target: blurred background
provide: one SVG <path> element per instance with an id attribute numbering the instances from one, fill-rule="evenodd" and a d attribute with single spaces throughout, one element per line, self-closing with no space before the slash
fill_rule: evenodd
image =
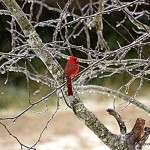
<path id="1" fill-rule="evenodd" d="M 41 138 L 40 142 L 36 145 L 38 150 L 78 150 L 99 150 L 97 149 L 109 150 L 96 136 L 96 135 L 89 130 L 73 113 L 66 105 L 63 100 L 59 101 L 60 105 L 56 115 L 55 112 L 57 109 L 57 98 L 55 94 L 45 102 L 39 104 L 26 113 L 13 124 L 12 120 L 3 121 L 9 130 L 23 143 L 27 145 L 33 145 L 38 139 L 48 120 L 52 118 Z M 29 103 L 28 99 L 29 95 L 32 102 L 36 101 L 49 93 L 53 89 L 43 84 L 31 80 L 28 84 L 26 77 L 23 73 L 13 72 L 5 72 L 4 74 L 0 74 L 0 114 L 1 118 L 15 116 L 28 107 Z M 138 108 L 121 100 L 103 93 L 83 93 L 85 92 L 79 94 L 87 108 L 95 113 L 104 124 L 114 133 L 119 134 L 119 129 L 115 119 L 111 116 L 107 114 L 106 110 L 109 108 L 114 108 L 114 102 L 117 111 L 121 114 L 127 126 L 128 132 L 131 131 L 135 123 L 136 119 L 140 117 L 146 120 L 146 126 L 150 126 L 150 118 L 149 114 Z M 103 35 L 109 46 L 112 51 L 118 48 L 118 42 L 122 47 L 132 42 L 140 35 L 136 26 L 131 23 L 129 19 L 127 19 L 123 11 L 118 10 L 112 13 L 103 15 Z M 44 43 L 49 43 L 52 41 L 53 35 L 56 25 L 52 26 L 36 26 L 36 22 L 43 22 L 50 19 L 55 19 L 59 18 L 60 13 L 56 11 L 50 11 L 43 6 L 42 11 L 37 18 L 40 7 L 39 3 L 35 3 L 32 10 L 30 10 L 32 3 L 22 0 L 16 0 L 26 14 L 30 14 L 32 12 L 31 23 L 35 26 L 37 32 Z M 12 35 L 9 30 L 10 28 L 10 22 L 12 18 L 8 15 L 0 15 L 0 53 L 9 53 L 12 49 Z M 107 78 L 94 78 L 88 83 L 91 84 L 99 85 L 116 90 L 126 83 L 131 77 L 126 73 L 121 74 L 117 74 Z M 19 150 L 20 147 L 17 141 L 7 132 L 3 126 L 0 126 L 0 149 L 9 150 Z M 150 27 L 150 11 L 149 13 L 150 7 L 148 1 L 145 1 L 146 4 L 138 5 L 134 5 L 128 8 L 133 11 L 137 6 L 136 11 L 139 12 L 144 10 L 147 14 L 137 19 Z M 148 106 L 150 106 L 149 97 L 150 86 L 149 81 L 150 80 L 145 80 L 138 94 L 138 100 Z M 32 66 L 38 74 L 49 75 L 43 63 L 36 57 L 32 61 Z M 46 0 L 42 2 L 48 6 L 60 10 L 63 9 L 67 1 L 63 0 Z M 85 34 L 81 33 L 79 37 L 70 39 L 71 44 L 87 48 Z M 96 31 L 93 27 L 89 32 L 91 39 L 91 49 L 94 49 L 97 41 Z M 135 93 L 139 85 L 139 80 L 135 80 L 130 86 L 130 89 L 127 95 L 131 96 Z M 148 59 L 150 55 L 150 45 L 146 45 L 142 47 L 142 59 Z M 82 15 L 77 5 L 74 1 L 69 8 L 69 11 L 73 11 L 75 15 Z M 87 56 L 81 51 L 76 51 L 75 49 L 71 49 L 73 55 L 83 59 L 87 59 Z M 137 58 L 138 54 L 134 51 L 130 51 L 125 58 Z M 79 4 L 83 7 L 90 2 L 99 2 L 96 0 L 81 0 Z M 58 61 L 63 69 L 67 61 L 66 59 L 61 58 L 57 58 Z M 143 147 L 143 150 L 147 150 L 150 149 L 150 137 L 146 143 L 148 144 Z M 16 64 L 20 66 L 25 66 L 25 60 L 23 58 Z M 61 53 L 68 55 L 70 55 L 69 50 L 62 50 Z M 116 27 L 117 23 L 124 20 L 123 26 Z M 107 7 L 113 2 L 108 0 L 104 2 Z M 74 26 L 72 26 L 67 28 L 70 33 L 74 30 Z M 4 59 L 0 59 L 0 66 L 7 61 Z M 0 3 L 0 10 L 5 9 L 4 5 Z M 17 24 L 16 29 L 19 33 L 21 30 Z M 68 15 L 68 22 L 73 19 Z M 145 41 L 150 43 L 150 38 Z M 97 11 L 97 6 L 93 10 Z M 16 33 L 16 38 L 20 36 Z M 25 41 L 25 36 L 21 39 Z M 17 45 L 22 45 L 21 41 Z M 30 92 L 28 88 L 30 82 Z M 87 65 L 82 64 L 83 68 Z M 149 75 L 146 76 L 149 79 Z"/>

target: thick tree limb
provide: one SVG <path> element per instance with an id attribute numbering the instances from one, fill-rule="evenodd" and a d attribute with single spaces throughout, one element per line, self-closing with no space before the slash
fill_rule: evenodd
<path id="1" fill-rule="evenodd" d="M 150 133 L 148 129 L 144 134 L 144 130 L 145 120 L 141 118 L 138 118 L 136 121 L 136 122 L 131 132 L 129 134 L 128 133 L 126 137 L 129 149 L 130 150 L 135 150 L 135 148 L 138 148 L 140 150 L 142 149 L 142 147 L 147 139 Z M 145 127 L 145 130 L 150 128 Z"/>
<path id="2" fill-rule="evenodd" d="M 111 114 L 115 117 L 118 122 L 122 124 L 120 128 L 121 128 L 121 132 L 124 133 L 120 135 L 116 135 L 110 132 L 98 119 L 92 112 L 90 112 L 78 98 L 72 100 L 70 96 L 70 99 L 71 105 L 76 116 L 84 122 L 86 126 L 94 132 L 103 142 L 113 150 L 134 150 L 138 147 L 142 147 L 147 139 L 150 133 L 150 129 L 146 127 L 144 129 L 145 121 L 144 119 L 138 118 L 131 132 L 127 134 L 123 134 L 126 133 L 126 127 L 121 118 L 117 113 L 111 110 L 108 110 L 110 114 Z M 146 131 L 144 134 L 144 130 Z M 141 150 L 140 148 L 139 150 Z"/>
<path id="3" fill-rule="evenodd" d="M 22 10 L 16 2 L 15 0 L 3 0 L 4 3 L 7 8 L 11 13 L 13 17 L 14 17 L 20 26 L 23 32 L 28 39 L 29 40 L 27 40 L 32 49 L 35 53 L 42 61 L 50 72 L 54 78 L 55 79 L 60 80 L 58 81 L 62 80 L 62 69 L 56 60 L 55 60 L 53 55 L 50 49 L 42 43 L 42 41 L 37 33 Z"/>
<path id="4" fill-rule="evenodd" d="M 143 136 L 142 137 L 138 143 L 139 144 L 137 144 L 139 149 L 143 149 L 142 148 L 145 144 L 145 143 L 148 138 L 150 134 L 150 128 L 149 127 L 145 127 L 144 130 Z"/>
<path id="5" fill-rule="evenodd" d="M 66 18 L 67 10 L 69 6 L 66 4 L 66 10 L 60 11 L 60 20 L 55 22 L 57 27 L 54 36 L 54 47 L 52 51 L 48 46 L 43 44 L 42 41 L 34 28 L 24 13 L 15 0 L 3 0 L 4 4 L 18 23 L 24 34 L 28 38 L 27 41 L 30 47 L 37 57 L 39 57 L 44 64 L 52 75 L 54 80 L 51 82 L 57 83 L 54 86 L 55 90 L 47 95 L 43 98 L 35 102 L 29 106 L 22 112 L 15 117 L 1 118 L 1 120 L 11 119 L 15 120 L 21 116 L 34 106 L 43 101 L 56 92 L 56 91 L 61 89 L 65 84 L 64 82 L 61 86 L 62 78 L 62 73 L 63 71 L 60 65 L 56 60 L 54 56 L 57 37 L 57 33 L 61 33 L 57 29 L 63 29 L 62 25 L 63 18 Z M 133 144 L 134 144 L 134 147 L 138 145 L 137 142 L 142 148 L 142 145 L 146 140 L 149 135 L 149 129 L 143 137 L 142 135 L 144 128 L 145 122 L 141 119 L 138 120 L 133 130 L 129 134 L 125 135 L 116 135 L 110 132 L 100 120 L 91 112 L 87 109 L 76 95 L 76 97 L 69 97 L 69 101 L 76 116 L 84 122 L 86 126 L 90 129 L 108 146 L 114 150 L 120 149 L 118 150 L 126 150 L 131 148 L 127 146 Z M 85 69 L 84 68 L 84 72 L 94 67 L 98 67 L 99 63 L 101 66 L 101 61 L 106 59 L 111 56 L 122 54 L 126 53 L 129 49 L 133 48 L 143 41 L 149 38 L 149 33 L 145 33 L 130 44 L 113 51 L 106 52 L 105 55 L 99 52 L 103 58 L 98 60 L 95 56 L 95 62 Z M 92 88 L 92 90 L 104 92 L 118 97 L 135 105 L 140 108 L 141 108 L 150 113 L 150 109 L 146 106 L 132 98 L 129 97 L 119 92 L 108 89 L 103 87 L 95 86 L 82 86 L 81 89 L 87 91 Z M 91 18 L 96 16 L 100 16 L 99 20 L 102 21 L 101 14 L 106 14 L 125 7 L 129 6 L 131 3 L 128 5 L 123 5 L 118 8 L 113 8 L 107 11 L 103 11 L 103 8 L 97 13 L 91 15 L 79 17 L 74 19 L 68 23 L 67 20 L 63 25 L 64 26 Z M 28 77 L 36 80 L 37 76 L 35 76 L 26 71 L 22 70 L 23 73 L 28 73 Z M 120 116 L 117 118 L 117 115 L 115 115 L 119 122 L 121 122 Z M 103 40 L 104 48 L 108 45 L 105 44 Z M 79 75 L 83 75 L 83 72 L 80 72 Z M 46 82 L 41 78 L 41 82 Z M 132 4 L 139 1 L 135 0 Z M 102 33 L 102 25 L 100 29 Z M 2 12 L 6 15 L 8 13 Z M 124 131 L 120 132 L 125 133 L 125 128 Z M 117 59 L 121 62 L 122 60 Z M 72 1 L 70 1 L 69 5 Z"/>
<path id="6" fill-rule="evenodd" d="M 118 91 L 113 90 L 105 87 L 93 85 L 88 85 L 84 86 L 77 86 L 76 90 L 82 92 L 87 92 L 91 91 L 104 93 L 109 94 L 113 96 L 118 97 L 123 100 L 133 104 L 138 107 L 144 110 L 149 113 L 150 113 L 150 108 L 142 103 L 133 98 L 126 95 Z"/>
<path id="7" fill-rule="evenodd" d="M 11 13 L 14 18 L 15 18 L 22 30 L 24 34 L 28 39 L 27 41 L 32 50 L 36 55 L 36 56 L 40 58 L 43 63 L 44 63 L 48 70 L 51 74 L 56 82 L 56 87 L 60 85 L 62 81 L 62 77 L 63 71 L 62 67 L 60 65 L 54 57 L 53 55 L 54 51 L 50 51 L 52 50 L 46 46 L 42 43 L 42 41 L 36 31 L 33 27 L 31 23 L 29 21 L 26 15 L 25 14 L 16 2 L 15 0 L 3 0 L 4 3 L 7 8 Z M 64 93 L 63 95 L 65 95 L 65 93 L 61 90 L 62 91 L 57 91 L 58 95 L 58 97 L 60 97 L 62 98 L 59 93 Z"/>
<path id="8" fill-rule="evenodd" d="M 98 137 L 99 138 L 108 146 L 113 150 L 127 150 L 127 144 L 125 139 L 124 136 L 118 136 L 110 132 L 105 126 L 92 112 L 88 110 L 80 100 L 76 97 L 75 99 L 71 100 L 72 97 L 70 97 L 71 105 L 73 109 L 73 110 L 77 117 L 83 121 L 87 127 L 95 133 Z"/>

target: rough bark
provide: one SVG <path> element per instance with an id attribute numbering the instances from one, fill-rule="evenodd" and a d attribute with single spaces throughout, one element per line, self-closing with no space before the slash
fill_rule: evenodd
<path id="1" fill-rule="evenodd" d="M 144 127 L 145 123 L 145 120 L 141 118 L 138 118 L 136 121 L 136 122 L 131 132 L 129 134 L 128 133 L 126 137 L 128 146 L 130 150 L 134 150 L 139 149 L 137 150 L 142 150 L 142 148 L 150 133 L 145 129 L 149 129 L 146 127 Z"/>
<path id="2" fill-rule="evenodd" d="M 73 107 L 74 112 L 78 118 L 84 122 L 86 126 L 96 134 L 100 140 L 102 140 L 110 149 L 115 150 L 126 150 L 128 149 L 127 144 L 125 137 L 126 136 L 119 135 L 119 136 L 110 132 L 105 126 L 92 112 L 87 109 L 81 101 L 77 98 L 71 100 L 71 98 L 69 99 L 71 102 L 71 106 Z"/>
<path id="3" fill-rule="evenodd" d="M 76 97 L 70 96 L 69 99 L 68 99 L 74 112 L 76 116 L 84 122 L 86 126 L 94 132 L 98 137 L 101 140 L 109 147 L 113 150 L 130 150 L 134 149 L 137 145 L 137 143 L 140 143 L 141 148 L 142 147 L 141 140 L 144 142 L 149 135 L 149 129 L 146 133 L 148 134 L 144 134 L 146 136 L 142 136 L 143 134 L 144 129 L 145 121 L 142 119 L 138 119 L 131 133 L 127 134 L 122 134 L 118 135 L 111 133 L 99 119 L 83 105 L 78 96 L 77 94 Z M 60 84 L 61 84 L 62 78 L 62 69 L 59 65 L 57 61 L 55 59 L 53 55 L 53 51 L 47 47 L 42 43 L 42 41 L 29 21 L 24 13 L 16 2 L 15 0 L 3 0 L 4 3 L 7 8 L 11 13 L 12 15 L 16 20 L 17 21 L 28 40 L 27 40 L 34 53 L 40 58 L 45 65 L 56 81 L 56 86 Z M 146 127 L 145 130 L 147 129 Z"/>
<path id="4" fill-rule="evenodd" d="M 117 112 L 112 109 L 108 109 L 107 111 L 110 115 L 114 116 L 120 128 L 120 133 L 122 134 L 126 134 L 127 130 L 124 122 L 122 118 Z"/>
<path id="5" fill-rule="evenodd" d="M 122 119 L 120 115 L 114 110 L 110 109 L 107 110 L 109 114 L 114 116 L 117 121 L 119 126 L 120 126 L 120 130 L 121 134 L 119 135 L 114 134 L 110 132 L 100 120 L 91 112 L 90 112 L 78 98 L 74 99 L 72 99 L 70 98 L 71 105 L 73 108 L 74 112 L 78 118 L 82 120 L 88 128 L 92 130 L 108 147 L 113 150 L 135 150 L 138 148 L 141 150 L 145 142 L 148 138 L 150 133 L 150 128 L 146 127 L 145 126 L 145 120 L 141 118 L 138 118 L 131 132 L 130 133 L 126 133 L 126 128 L 125 124 Z"/>
<path id="6" fill-rule="evenodd" d="M 42 41 L 36 31 L 33 27 L 24 13 L 16 2 L 15 0 L 3 0 L 4 3 L 7 8 L 11 13 L 14 18 L 15 18 L 18 23 L 24 34 L 28 39 L 27 40 L 32 49 L 32 50 L 42 61 L 50 72 L 54 78 L 58 80 L 62 79 L 62 70 L 60 66 L 56 60 L 55 60 L 52 51 L 53 53 L 53 51 L 42 43 Z"/>

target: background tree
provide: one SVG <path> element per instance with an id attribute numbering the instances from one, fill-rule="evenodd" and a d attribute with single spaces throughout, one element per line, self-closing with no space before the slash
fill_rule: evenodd
<path id="1" fill-rule="evenodd" d="M 1 36 L 1 47 L 0 58 L 1 62 L 0 71 L 3 76 L 7 76 L 5 84 L 8 82 L 10 72 L 23 73 L 26 78 L 21 78 L 22 80 L 26 79 L 28 92 L 28 106 L 21 112 L 15 116 L 1 118 L 1 124 L 20 144 L 22 148 L 35 149 L 35 148 L 51 119 L 48 120 L 46 125 L 36 143 L 32 146 L 28 146 L 20 142 L 18 138 L 9 131 L 7 127 L 3 122 L 10 119 L 14 122 L 36 105 L 44 101 L 47 106 L 51 96 L 57 92 L 57 110 L 59 110 L 59 100 L 64 99 L 68 107 L 72 109 L 75 115 L 84 122 L 86 126 L 92 130 L 106 145 L 115 150 L 117 149 L 121 150 L 138 148 L 141 149 L 148 137 L 150 132 L 149 128 L 145 126 L 145 119 L 138 118 L 133 129 L 130 133 L 126 133 L 126 127 L 120 115 L 115 110 L 115 101 L 114 104 L 114 110 L 108 109 L 109 114 L 113 115 L 119 124 L 121 135 L 112 134 L 106 127 L 96 116 L 85 107 L 77 92 L 101 92 L 109 94 L 119 98 L 127 102 L 127 106 L 132 104 L 145 111 L 149 114 L 150 110 L 144 103 L 139 102 L 136 98 L 142 88 L 143 84 L 149 84 L 150 65 L 149 60 L 149 39 L 150 35 L 149 12 L 149 1 L 137 0 L 129 2 L 117 1 L 92 0 L 80 1 L 79 0 L 57 1 L 28 1 L 2 0 L 0 13 L 1 15 L 1 34 L 5 32 L 8 35 Z M 66 81 L 63 80 L 63 70 L 65 63 L 64 59 L 68 59 L 71 54 L 79 58 L 81 68 L 79 73 L 74 79 L 74 96 L 67 96 L 66 91 Z M 46 85 L 53 91 L 38 100 L 32 101 L 30 97 L 30 81 L 32 80 Z M 122 79 L 117 85 L 117 87 L 108 85 L 108 88 L 100 85 L 106 81 L 114 81 L 118 82 L 118 79 Z"/>

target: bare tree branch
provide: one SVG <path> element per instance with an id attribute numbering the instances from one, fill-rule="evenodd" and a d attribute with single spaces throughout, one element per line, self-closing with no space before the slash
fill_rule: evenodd
<path id="1" fill-rule="evenodd" d="M 110 115 L 114 116 L 114 117 L 118 123 L 118 124 L 120 128 L 120 133 L 122 134 L 126 134 L 127 130 L 126 132 L 126 127 L 124 122 L 120 115 L 114 110 L 112 109 L 107 109 L 107 111 Z"/>
<path id="2" fill-rule="evenodd" d="M 135 105 L 136 106 L 144 110 L 149 113 L 150 113 L 150 109 L 149 107 L 145 105 L 133 98 L 125 95 L 125 94 L 120 93 L 122 92 L 117 91 L 104 87 L 93 85 L 88 85 L 86 86 L 77 86 L 77 91 L 84 92 L 90 92 L 88 91 L 92 92 L 90 91 L 105 93 L 116 97 L 120 97 L 119 98 L 124 100 Z"/>
<path id="3" fill-rule="evenodd" d="M 9 77 L 9 72 L 21 73 L 25 75 L 27 83 L 28 97 L 27 95 L 28 106 L 15 116 L 0 117 L 1 124 L 11 136 L 17 140 L 21 147 L 21 149 L 25 148 L 30 149 L 35 149 L 36 145 L 39 143 L 44 132 L 59 109 L 59 100 L 64 98 L 65 102 L 73 111 L 76 116 L 91 130 L 112 150 L 132 150 L 137 148 L 141 149 L 149 136 L 149 127 L 145 127 L 146 120 L 138 118 L 133 129 L 130 133 L 126 133 L 126 127 L 122 118 L 115 110 L 108 109 L 109 114 L 113 115 L 119 124 L 121 134 L 117 135 L 113 133 L 102 123 L 100 119 L 87 109 L 82 102 L 77 92 L 98 92 L 111 95 L 117 97 L 142 109 L 146 112 L 150 114 L 150 108 L 145 104 L 138 101 L 138 94 L 142 89 L 144 84 L 150 82 L 149 76 L 150 74 L 150 55 L 148 50 L 150 45 L 149 39 L 150 37 L 150 29 L 148 21 L 150 19 L 148 10 L 149 6 L 148 2 L 144 0 L 135 0 L 130 2 L 95 0 L 89 0 L 81 1 L 70 0 L 63 2 L 59 0 L 57 4 L 55 1 L 34 0 L 30 1 L 24 0 L 16 2 L 15 0 L 1 0 L 2 8 L 0 11 L 0 15 L 6 17 L 6 30 L 10 35 L 8 47 L 0 52 L 0 73 L 6 77 L 5 85 L 8 81 Z M 55 93 L 57 93 L 57 105 L 55 111 L 49 119 L 40 133 L 35 143 L 30 147 L 22 144 L 18 138 L 12 134 L 7 126 L 2 122 L 9 120 L 15 121 L 27 112 L 37 105 L 43 102 L 45 103 L 45 113 L 48 109 L 48 104 L 49 98 Z M 63 80 L 63 68 L 64 64 L 63 60 L 67 60 L 70 55 L 75 55 L 80 60 L 80 71 L 77 76 L 73 79 L 74 91 L 74 96 L 67 96 L 66 91 L 66 81 Z M 32 103 L 30 99 L 31 94 L 30 84 L 30 80 L 49 86 L 53 89 L 53 91 Z M 110 79 L 115 79 L 119 83 L 117 89 L 112 89 L 108 88 L 101 82 Z M 40 61 L 43 66 L 42 73 L 33 64 L 34 59 Z M 128 93 L 131 91 L 134 84 L 136 85 L 135 89 L 130 97 Z M 45 28 L 51 32 L 41 35 L 40 32 L 44 32 Z M 92 79 L 96 79 L 95 85 L 91 85 Z M 49 14 L 45 18 L 44 14 L 45 12 Z"/>

